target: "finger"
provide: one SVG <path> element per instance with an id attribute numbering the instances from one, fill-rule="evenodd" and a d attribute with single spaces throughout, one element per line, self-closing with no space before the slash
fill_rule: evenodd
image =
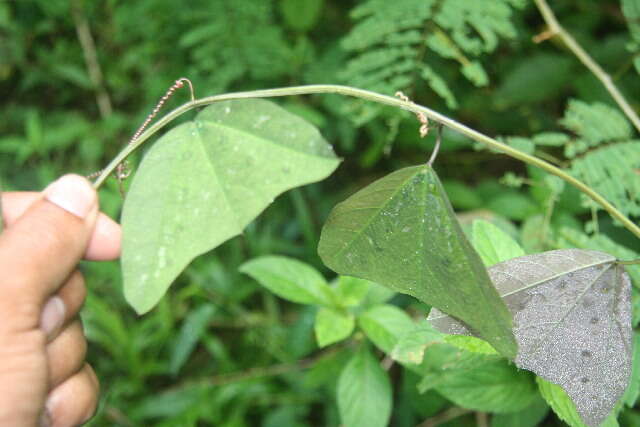
<path id="1" fill-rule="evenodd" d="M 47 346 L 47 354 L 49 366 L 49 384 L 53 389 L 75 374 L 83 367 L 86 355 L 87 347 L 87 343 L 80 320 L 76 319 L 59 333 L 60 334 L 51 342 Z"/>
<path id="2" fill-rule="evenodd" d="M 121 230 L 120 225 L 103 213 L 100 213 L 86 252 L 84 258 L 90 260 L 110 260 L 118 258 L 120 254 Z M 41 198 L 43 194 L 36 192 L 4 192 L 2 195 L 3 216 L 6 224 L 10 226 L 18 220 L 26 211 L 30 206 Z"/>
<path id="3" fill-rule="evenodd" d="M 76 269 L 58 291 L 45 304 L 40 321 L 40 328 L 45 331 L 48 337 L 48 341 L 54 340 L 58 335 L 62 327 L 77 317 L 86 297 L 87 293 L 83 275 Z M 57 310 L 62 310 L 63 314 L 56 313 Z"/>
<path id="4" fill-rule="evenodd" d="M 68 175 L 61 178 L 45 189 L 43 197 L 34 203 L 19 219 L 0 236 L 0 311 L 8 318 L 32 323 L 20 326 L 29 328 L 37 327 L 44 302 L 56 291 L 69 275 L 85 252 L 96 221 L 97 213 L 97 195 L 87 180 L 79 176 Z M 5 322 L 0 326 L 6 330 L 8 326 L 18 326 Z"/>
<path id="5" fill-rule="evenodd" d="M 99 385 L 97 378 L 91 367 L 87 363 L 80 371 L 57 387 L 50 394 L 46 406 L 51 425 L 57 427 L 67 427 L 80 425 L 92 417 L 95 412 L 98 403 Z"/>

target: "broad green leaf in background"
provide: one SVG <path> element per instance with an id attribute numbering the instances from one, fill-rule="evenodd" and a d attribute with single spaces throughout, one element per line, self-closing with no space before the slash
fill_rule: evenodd
<path id="1" fill-rule="evenodd" d="M 237 100 L 217 103 L 201 111 L 194 120 L 175 127 L 157 141 L 148 151 L 135 175 L 125 202 L 122 216 L 123 234 L 122 265 L 125 297 L 139 314 L 151 309 L 167 290 L 171 283 L 193 258 L 216 247 L 233 236 L 237 235 L 281 193 L 295 187 L 320 180 L 332 173 L 339 163 L 330 146 L 313 126 L 270 102 L 262 100 Z"/>
<path id="2" fill-rule="evenodd" d="M 510 236 L 494 225 L 484 220 L 477 220 L 473 222 L 472 235 L 472 242 L 474 247 L 484 262 L 485 266 L 489 267 L 500 262 L 520 256 L 525 255 L 524 251 Z"/>
<path id="3" fill-rule="evenodd" d="M 391 414 L 392 400 L 392 388 L 387 373 L 381 367 L 379 362 L 366 347 L 362 346 L 345 367 L 340 376 L 337 391 L 337 402 L 342 424 L 351 427 L 386 427 Z"/>
<path id="4" fill-rule="evenodd" d="M 519 370 L 503 358 L 496 355 L 464 354 L 462 358 L 457 354 L 451 359 L 445 359 L 443 364 L 432 371 L 430 375 L 425 376 L 419 385 L 421 392 L 432 388 L 445 397 L 462 407 L 488 412 L 505 413 L 519 411 L 530 405 L 538 395 L 533 377 L 528 371 Z M 427 359 L 431 353 L 427 353 Z"/>
<path id="5" fill-rule="evenodd" d="M 280 0 L 280 10 L 288 26 L 298 31 L 306 32 L 314 27 L 320 17 L 323 10 L 323 6 L 324 0 Z"/>
<path id="6" fill-rule="evenodd" d="M 338 273 L 364 278 L 385 285 L 396 291 L 411 295 L 426 303 L 463 320 L 506 357 L 515 358 L 517 347 L 511 329 L 511 315 L 490 281 L 481 260 L 464 235 L 436 174 L 428 165 L 401 169 L 367 186 L 333 209 L 322 231 L 319 247 L 319 253 L 325 264 Z"/>
<path id="7" fill-rule="evenodd" d="M 634 332 L 633 347 L 632 372 L 628 387 L 622 399 L 623 403 L 628 407 L 634 407 L 640 395 L 640 332 Z"/>
<path id="8" fill-rule="evenodd" d="M 385 304 L 372 307 L 358 317 L 358 322 L 360 327 L 371 341 L 379 348 L 387 354 L 391 353 L 399 338 L 414 328 L 414 323 L 406 312 L 393 305 Z"/>
<path id="9" fill-rule="evenodd" d="M 632 345 L 630 281 L 622 266 L 616 263 L 615 257 L 602 252 L 574 249 L 565 249 L 516 258 L 493 266 L 489 270 L 489 275 L 514 316 L 514 332 L 519 346 L 515 364 L 561 386 L 572 399 L 579 414 L 588 426 L 597 426 L 605 419 L 625 392 L 631 376 Z M 429 318 L 437 330 L 445 333 L 468 334 L 464 324 L 433 309 Z"/>
<path id="10" fill-rule="evenodd" d="M 454 335 L 443 335 L 443 341 L 455 347 L 470 352 L 491 355 L 497 354 L 496 350 L 485 341 L 481 339 L 472 336 Z"/>
<path id="11" fill-rule="evenodd" d="M 320 347 L 324 347 L 347 338 L 352 332 L 355 326 L 355 319 L 353 314 L 339 311 L 329 308 L 321 307 L 317 313 L 314 327 L 316 339 Z"/>
<path id="12" fill-rule="evenodd" d="M 546 403 L 544 399 L 537 395 L 533 402 L 521 411 L 494 415 L 491 421 L 491 427 L 536 427 L 545 418 L 549 411 L 549 407 Z"/>
<path id="13" fill-rule="evenodd" d="M 396 292 L 389 288 L 381 285 L 374 282 L 369 282 L 370 284 L 368 292 L 361 303 L 362 307 L 372 307 L 386 302 L 393 298 L 396 294 Z"/>
<path id="14" fill-rule="evenodd" d="M 417 324 L 410 330 L 406 331 L 398 340 L 392 351 L 391 355 L 393 359 L 405 364 L 418 364 L 422 363 L 425 351 L 428 347 L 434 344 L 438 344 L 443 342 L 443 334 L 435 330 L 428 321 L 424 320 Z"/>
<path id="15" fill-rule="evenodd" d="M 178 373 L 194 349 L 196 344 L 200 339 L 202 335 L 206 330 L 209 322 L 215 311 L 215 305 L 206 304 L 199 307 L 188 315 L 184 322 L 174 345 L 170 361 L 170 372 L 174 375 Z"/>
<path id="16" fill-rule="evenodd" d="M 575 405 L 563 389 L 559 386 L 543 379 L 537 376 L 536 380 L 540 393 L 544 399 L 560 419 L 572 427 L 584 427 L 588 425 L 592 427 L 598 426 L 601 427 L 618 427 L 618 423 L 616 419 L 615 414 L 611 413 L 599 424 L 585 424 L 576 410 Z"/>
<path id="17" fill-rule="evenodd" d="M 334 290 L 339 303 L 344 307 L 356 306 L 362 302 L 371 289 L 372 282 L 354 277 L 346 276 L 339 276 L 337 283 Z"/>
<path id="18" fill-rule="evenodd" d="M 311 266 L 298 260 L 282 256 L 263 256 L 251 260 L 241 265 L 239 270 L 253 278 L 276 295 L 293 302 L 303 304 L 326 305 L 333 305 L 332 291 L 321 274 Z"/>

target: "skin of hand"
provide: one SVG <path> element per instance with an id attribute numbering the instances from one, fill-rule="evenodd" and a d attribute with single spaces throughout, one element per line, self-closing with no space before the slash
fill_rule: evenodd
<path id="1" fill-rule="evenodd" d="M 62 427 L 83 424 L 94 414 L 98 401 L 99 385 L 93 369 L 85 362 L 87 344 L 78 315 L 86 294 L 83 276 L 76 268 L 80 259 L 103 260 L 117 259 L 120 251 L 120 226 L 99 211 L 96 192 L 85 178 L 75 175 L 64 175 L 41 192 L 2 193 L 3 216 L 6 228 L 0 236 L 0 360 L 0 426 L 49 426 Z"/>

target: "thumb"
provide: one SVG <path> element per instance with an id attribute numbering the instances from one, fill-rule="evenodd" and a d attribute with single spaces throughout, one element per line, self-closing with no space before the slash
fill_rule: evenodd
<path id="1" fill-rule="evenodd" d="M 23 315 L 29 313 L 21 326 L 27 328 L 37 327 L 41 311 L 45 302 L 62 285 L 73 270 L 85 252 L 95 224 L 98 212 L 97 195 L 89 182 L 83 177 L 76 175 L 65 175 L 50 185 L 43 191 L 41 199 L 36 202 L 13 224 L 0 237 L 0 313 L 9 314 L 18 312 Z"/>

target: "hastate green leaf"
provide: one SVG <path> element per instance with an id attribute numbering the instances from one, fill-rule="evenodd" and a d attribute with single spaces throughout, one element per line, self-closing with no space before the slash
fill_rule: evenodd
<path id="1" fill-rule="evenodd" d="M 347 338 L 353 332 L 355 325 L 355 319 L 352 313 L 339 311 L 334 309 L 322 307 L 318 311 L 314 326 L 316 339 L 319 346 L 324 347 Z"/>
<path id="2" fill-rule="evenodd" d="M 302 304 L 333 305 L 333 292 L 319 272 L 309 265 L 294 259 L 282 256 L 263 256 L 249 261 L 240 266 L 239 270 L 253 278 L 276 295 L 293 302 Z"/>
<path id="3" fill-rule="evenodd" d="M 514 316 L 514 331 L 518 344 L 518 353 L 515 362 L 518 367 L 532 371 L 541 377 L 561 386 L 572 400 L 577 411 L 588 426 L 597 426 L 603 422 L 625 392 L 631 376 L 632 346 L 630 281 L 622 266 L 616 263 L 613 256 L 601 252 L 573 249 L 567 249 L 520 257 L 495 265 L 489 269 L 489 275 Z M 469 334 L 464 325 L 434 309 L 428 318 L 440 332 L 455 334 Z"/>
<path id="4" fill-rule="evenodd" d="M 353 357 L 345 367 L 339 378 L 337 393 L 337 399 L 342 425 L 352 427 L 383 427 L 387 426 L 391 413 L 392 399 L 392 391 L 390 382 L 386 372 L 382 368 L 378 362 L 364 345 Z"/>
<path id="5" fill-rule="evenodd" d="M 473 222 L 472 235 L 472 239 L 473 245 L 478 252 L 484 263 L 488 267 L 503 261 L 525 255 L 524 251 L 513 238 L 494 225 L 484 220 L 477 220 Z"/>
<path id="6" fill-rule="evenodd" d="M 239 233 L 280 194 L 289 189 L 326 178 L 339 164 L 329 145 L 314 127 L 270 102 L 262 100 L 238 100 L 217 103 L 202 110 L 194 120 L 175 127 L 154 144 L 143 159 L 126 198 L 122 216 L 123 234 L 122 265 L 125 297 L 138 313 L 143 313 L 151 309 L 164 294 L 171 283 L 193 258 L 212 249 Z"/>
<path id="7" fill-rule="evenodd" d="M 335 207 L 323 228 L 319 246 L 319 253 L 325 264 L 338 273 L 364 278 L 385 285 L 396 291 L 411 295 L 464 321 L 505 356 L 515 358 L 517 347 L 511 329 L 511 315 L 490 281 L 481 260 L 464 235 L 438 178 L 431 168 L 425 165 L 406 168 L 395 172 L 371 184 Z"/>

